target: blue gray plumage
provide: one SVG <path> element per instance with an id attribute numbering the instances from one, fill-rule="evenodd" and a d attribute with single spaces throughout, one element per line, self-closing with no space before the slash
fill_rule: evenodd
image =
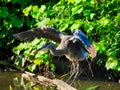
<path id="1" fill-rule="evenodd" d="M 89 41 L 87 37 L 82 31 L 78 30 L 75 30 L 73 34 L 75 38 L 77 38 L 84 44 L 86 48 L 90 48 L 89 47 L 92 43 L 91 44 L 90 39 Z"/>

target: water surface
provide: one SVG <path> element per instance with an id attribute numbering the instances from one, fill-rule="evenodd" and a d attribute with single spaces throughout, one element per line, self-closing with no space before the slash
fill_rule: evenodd
<path id="1" fill-rule="evenodd" d="M 30 82 L 26 82 L 21 76 L 22 73 L 16 72 L 0 72 L 0 90 L 55 90 L 55 89 L 51 87 L 46 88 L 46 87 L 42 86 L 38 85 L 40 86 L 35 86 L 34 88 L 32 87 L 34 84 Z M 120 84 L 119 84 L 116 82 L 109 82 L 98 80 L 76 80 L 74 84 L 75 87 L 79 90 L 120 90 Z M 93 89 L 95 88 L 97 87 L 97 89 Z"/>

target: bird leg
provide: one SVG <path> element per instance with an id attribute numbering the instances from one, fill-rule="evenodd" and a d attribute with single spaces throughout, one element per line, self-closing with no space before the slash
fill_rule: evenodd
<path id="1" fill-rule="evenodd" d="M 70 85 L 72 85 L 74 82 L 79 72 L 79 63 L 77 62 L 72 62 L 72 66 L 71 71 L 72 72 L 68 79 L 65 81 L 68 82 L 73 76 L 74 74 L 74 79 L 72 81 Z"/>
<path id="2" fill-rule="evenodd" d="M 73 61 L 71 71 L 72 72 L 68 79 L 65 81 L 67 82 L 72 78 L 75 73 L 75 63 Z"/>
<path id="3" fill-rule="evenodd" d="M 75 71 L 75 75 L 73 80 L 70 85 L 72 85 L 73 84 L 75 80 L 78 75 L 79 71 L 79 63 L 77 61 Z"/>

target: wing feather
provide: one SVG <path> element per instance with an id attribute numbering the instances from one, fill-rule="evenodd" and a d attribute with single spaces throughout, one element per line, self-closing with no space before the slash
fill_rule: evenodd
<path id="1" fill-rule="evenodd" d="M 73 33 L 74 37 L 80 40 L 80 42 L 79 43 L 83 45 L 81 46 L 84 46 L 87 51 L 91 54 L 93 58 L 96 57 L 96 52 L 95 48 L 87 37 L 83 32 L 79 30 L 75 30 Z"/>
<path id="2" fill-rule="evenodd" d="M 14 35 L 15 38 L 19 40 L 30 41 L 31 41 L 36 38 L 45 38 L 50 39 L 56 42 L 59 42 L 60 44 L 62 37 L 63 37 L 66 35 L 61 32 L 53 28 L 47 27 L 49 26 L 45 26 L 41 28 L 36 28 L 32 30 L 29 30 L 15 34 Z"/>

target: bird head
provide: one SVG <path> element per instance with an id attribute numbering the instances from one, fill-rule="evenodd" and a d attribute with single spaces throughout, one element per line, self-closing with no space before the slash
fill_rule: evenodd
<path id="1" fill-rule="evenodd" d="M 77 30 L 72 30 L 71 33 L 74 34 L 81 32 L 81 30 L 79 29 L 75 29 Z"/>
<path id="2" fill-rule="evenodd" d="M 38 49 L 34 52 L 34 54 L 38 53 L 40 51 L 48 49 L 50 47 L 51 43 L 46 43 L 44 44 Z"/>

